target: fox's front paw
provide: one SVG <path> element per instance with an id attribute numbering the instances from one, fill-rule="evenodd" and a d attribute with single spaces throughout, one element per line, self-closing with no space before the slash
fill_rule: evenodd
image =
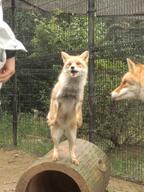
<path id="1" fill-rule="evenodd" d="M 49 117 L 48 115 L 47 120 L 49 126 L 50 126 L 55 124 L 56 122 L 56 118 L 52 117 Z"/>

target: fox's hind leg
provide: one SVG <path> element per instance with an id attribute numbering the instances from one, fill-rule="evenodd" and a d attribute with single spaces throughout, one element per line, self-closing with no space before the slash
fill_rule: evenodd
<path id="1" fill-rule="evenodd" d="M 66 131 L 66 136 L 68 140 L 69 144 L 70 155 L 71 157 L 72 163 L 77 164 L 75 165 L 79 165 L 79 161 L 76 156 L 75 151 L 75 145 L 77 134 L 77 127 L 76 126 L 74 127 L 69 127 Z"/>
<path id="2" fill-rule="evenodd" d="M 54 144 L 53 155 L 53 161 L 59 160 L 57 159 L 59 158 L 58 151 L 58 145 L 63 134 L 64 130 L 57 126 L 52 126 L 51 129 L 51 136 Z"/>

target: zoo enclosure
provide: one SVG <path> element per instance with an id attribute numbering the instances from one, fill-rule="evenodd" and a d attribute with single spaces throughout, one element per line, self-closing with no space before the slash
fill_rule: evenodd
<path id="1" fill-rule="evenodd" d="M 140 101 L 130 102 L 113 102 L 108 94 L 119 84 L 121 76 L 127 71 L 126 58 L 129 57 L 139 62 L 144 62 L 143 54 L 144 28 L 144 2 L 141 0 L 88 0 L 71 1 L 65 0 L 38 0 L 5 0 L 3 2 L 5 10 L 5 19 L 10 23 L 19 39 L 24 43 L 28 50 L 28 55 L 22 53 L 18 53 L 17 58 L 17 73 L 13 80 L 6 84 L 1 93 L 2 102 L 1 113 L 0 145 L 4 146 L 13 143 L 27 150 L 42 154 L 46 152 L 51 146 L 45 119 L 48 108 L 50 92 L 53 85 L 56 80 L 61 67 L 60 51 L 65 51 L 74 54 L 81 53 L 84 49 L 89 49 L 90 53 L 90 58 L 88 86 L 85 93 L 84 118 L 84 127 L 80 130 L 79 135 L 95 143 L 111 154 L 111 157 L 113 174 L 136 181 L 144 182 L 144 148 L 144 131 L 143 127 L 144 123 L 143 118 L 144 116 L 143 105 Z M 11 132 L 13 126 L 13 138 Z"/>

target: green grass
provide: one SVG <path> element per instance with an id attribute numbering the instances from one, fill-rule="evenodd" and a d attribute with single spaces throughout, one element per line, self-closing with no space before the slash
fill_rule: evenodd
<path id="1" fill-rule="evenodd" d="M 50 137 L 50 133 L 45 118 L 33 119 L 33 116 L 30 114 L 22 114 L 18 122 L 18 147 L 23 149 L 24 150 L 29 152 L 34 153 L 39 156 L 43 155 L 49 151 L 52 147 L 52 145 Z"/>
<path id="2" fill-rule="evenodd" d="M 46 119 L 33 119 L 33 116 L 30 114 L 21 114 L 18 119 L 18 128 L 17 136 L 18 134 L 17 147 L 19 149 L 21 149 L 27 152 L 33 153 L 39 156 L 41 156 L 48 152 L 52 147 L 49 130 L 47 126 Z M 12 132 L 12 115 L 8 114 L 9 113 L 4 113 L 2 117 L 1 115 L 0 134 L 0 147 L 5 147 L 9 148 L 13 147 Z"/>
<path id="3" fill-rule="evenodd" d="M 1 113 L 0 120 L 0 147 L 6 146 L 10 146 L 12 143 L 12 116 L 10 114 L 6 113 L 2 114 Z"/>
<path id="4" fill-rule="evenodd" d="M 138 146 L 123 146 L 123 148 L 116 149 L 112 152 L 110 156 L 112 168 L 112 174 L 118 176 L 128 179 L 129 179 L 133 181 L 139 181 L 143 182 L 144 180 L 144 150 L 142 147 Z"/>

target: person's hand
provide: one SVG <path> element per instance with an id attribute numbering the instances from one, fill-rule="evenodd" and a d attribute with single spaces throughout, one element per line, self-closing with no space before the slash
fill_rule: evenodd
<path id="1" fill-rule="evenodd" d="M 5 65 L 4 66 L 0 71 L 0 82 L 3 82 L 1 83 L 5 82 L 10 79 L 10 78 L 15 72 L 15 57 L 13 57 L 8 59 L 7 58 Z"/>

